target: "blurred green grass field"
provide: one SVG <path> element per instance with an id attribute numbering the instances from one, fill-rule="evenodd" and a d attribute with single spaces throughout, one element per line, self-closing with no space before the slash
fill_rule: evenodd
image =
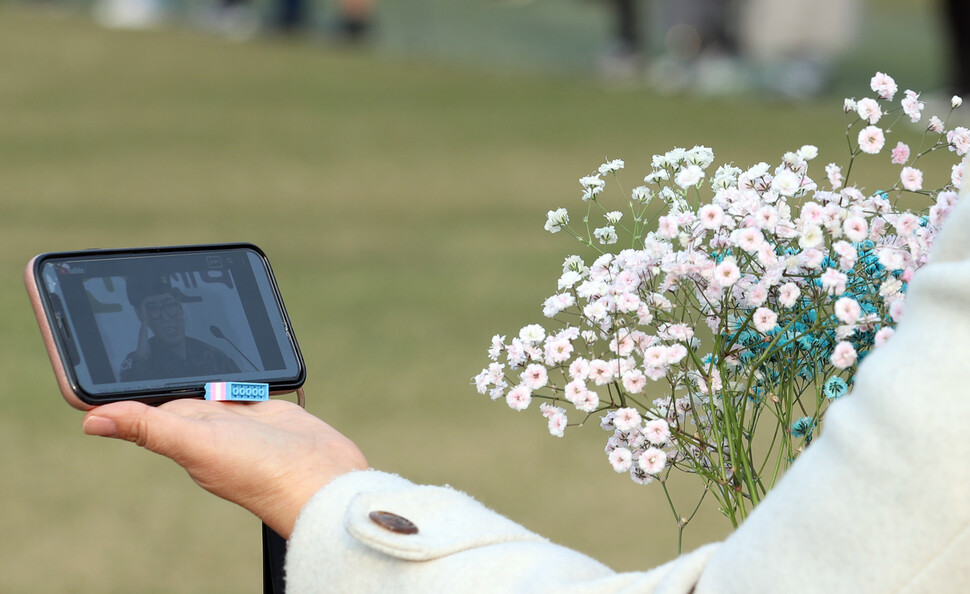
<path id="1" fill-rule="evenodd" d="M 606 435 L 592 427 L 567 432 L 567 439 L 550 438 L 537 409 L 516 413 L 475 393 L 468 379 L 487 363 L 486 350 L 492 333 L 512 333 L 541 317 L 539 303 L 553 291 L 561 259 L 575 248 L 566 238 L 541 231 L 547 209 L 579 204 L 578 180 L 607 157 L 627 160 L 627 186 L 637 185 L 654 152 L 706 143 L 724 160 L 748 166 L 810 142 L 821 147 L 821 161 L 842 160 L 845 142 L 838 98 L 794 105 L 747 99 L 722 100 L 655 96 L 646 89 L 608 90 L 585 77 L 475 69 L 426 55 L 340 52 L 316 44 L 267 39 L 240 45 L 179 28 L 149 32 L 106 31 L 81 17 L 0 3 L 0 378 L 0 528 L 0 592 L 251 592 L 260 589 L 259 523 L 247 514 L 202 492 L 174 465 L 127 444 L 84 437 L 79 415 L 59 396 L 21 281 L 22 268 L 35 253 L 78 248 L 244 241 L 260 244 L 272 261 L 309 367 L 308 408 L 357 440 L 373 465 L 423 482 L 451 484 L 554 540 L 591 554 L 619 569 L 645 568 L 665 561 L 675 553 L 676 532 L 662 493 L 614 474 L 601 453 Z M 847 59 L 844 72 L 858 74 L 853 93 L 863 95 L 872 71 L 900 72 L 901 87 L 928 88 L 942 79 L 931 42 L 916 41 L 916 57 L 901 51 L 869 64 L 861 53 Z M 710 511 L 687 529 L 686 549 L 725 535 L 723 522 Z M 926 4 L 887 3 L 886 31 L 915 14 L 924 32 L 933 29 Z M 891 172 L 887 159 L 861 176 Z"/>

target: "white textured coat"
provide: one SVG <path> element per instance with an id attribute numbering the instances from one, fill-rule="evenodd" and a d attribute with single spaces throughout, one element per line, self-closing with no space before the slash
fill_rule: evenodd
<path id="1" fill-rule="evenodd" d="M 291 594 L 311 592 L 500 592 L 803 593 L 970 593 L 970 199 L 963 197 L 938 241 L 931 263 L 918 272 L 909 287 L 905 317 L 888 343 L 871 354 L 860 367 L 853 393 L 830 406 L 826 428 L 746 522 L 723 543 L 708 545 L 650 571 L 618 574 L 596 561 L 550 542 L 488 509 L 466 495 L 445 487 L 417 486 L 400 477 L 374 471 L 355 472 L 336 479 L 305 505 L 288 545 L 287 586 Z M 377 510 L 398 514 L 418 525 L 418 534 L 399 534 L 381 527 L 368 517 Z"/>

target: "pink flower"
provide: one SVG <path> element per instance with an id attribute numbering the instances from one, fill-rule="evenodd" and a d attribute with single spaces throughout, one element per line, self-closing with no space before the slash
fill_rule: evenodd
<path id="1" fill-rule="evenodd" d="M 867 120 L 871 124 L 877 123 L 883 114 L 881 108 L 876 100 L 869 98 L 863 98 L 856 103 L 856 110 L 860 118 Z"/>
<path id="2" fill-rule="evenodd" d="M 755 214 L 755 220 L 758 227 L 769 232 L 773 231 L 779 220 L 778 210 L 774 207 L 769 205 L 764 205 Z"/>
<path id="3" fill-rule="evenodd" d="M 947 142 L 948 140 L 950 150 L 955 152 L 960 156 L 965 155 L 970 149 L 970 130 L 964 127 L 957 127 L 947 133 Z"/>
<path id="4" fill-rule="evenodd" d="M 894 79 L 888 75 L 878 71 L 872 78 L 870 82 L 870 88 L 882 99 L 891 101 L 898 89 Z"/>
<path id="5" fill-rule="evenodd" d="M 624 388 L 628 393 L 635 394 L 640 393 L 646 385 L 647 378 L 640 370 L 630 370 L 623 374 L 622 381 Z"/>
<path id="6" fill-rule="evenodd" d="M 866 239 L 868 232 L 868 226 L 865 218 L 858 216 L 854 216 L 847 218 L 843 224 L 843 231 L 849 240 L 856 243 L 861 242 Z"/>
<path id="7" fill-rule="evenodd" d="M 964 171 L 963 163 L 962 163 L 951 166 L 951 183 L 957 188 L 962 187 L 962 179 Z"/>
<path id="8" fill-rule="evenodd" d="M 848 276 L 834 268 L 828 268 L 820 276 L 822 287 L 829 295 L 845 293 Z"/>
<path id="9" fill-rule="evenodd" d="M 574 404 L 578 411 L 590 413 L 595 411 L 600 406 L 600 400 L 598 395 L 596 392 L 587 389 L 583 393 L 581 398 Z"/>
<path id="10" fill-rule="evenodd" d="M 648 474 L 654 475 L 662 471 L 666 465 L 667 459 L 666 453 L 662 450 L 652 447 L 643 452 L 637 459 L 637 463 L 640 468 Z"/>
<path id="11" fill-rule="evenodd" d="M 688 352 L 684 345 L 678 343 L 667 346 L 667 365 L 677 365 L 683 358 L 687 356 Z"/>
<path id="12" fill-rule="evenodd" d="M 545 346 L 545 360 L 548 364 L 553 365 L 564 362 L 568 360 L 573 351 L 573 347 L 570 341 L 564 338 L 560 338 L 549 342 Z"/>
<path id="13" fill-rule="evenodd" d="M 941 119 L 936 116 L 932 116 L 929 121 L 927 129 L 931 132 L 937 133 L 941 133 L 944 129 L 944 125 Z"/>
<path id="14" fill-rule="evenodd" d="M 632 453 L 627 448 L 617 448 L 609 453 L 608 458 L 611 465 L 616 472 L 620 473 L 628 471 L 632 465 Z"/>
<path id="15" fill-rule="evenodd" d="M 707 204 L 698 210 L 698 218 L 701 228 L 715 231 L 721 228 L 725 215 L 723 209 L 716 205 L 712 204 Z"/>
<path id="16" fill-rule="evenodd" d="M 843 178 L 841 172 L 841 168 L 834 163 L 830 163 L 825 168 L 825 169 L 829 182 L 833 189 L 836 189 L 841 187 L 843 183 Z"/>
<path id="17" fill-rule="evenodd" d="M 727 258 L 714 268 L 714 283 L 723 288 L 729 287 L 740 279 L 740 271 L 733 258 Z"/>
<path id="18" fill-rule="evenodd" d="M 610 383 L 614 378 L 614 367 L 610 365 L 611 364 L 599 358 L 589 362 L 589 378 L 597 385 L 601 386 Z"/>
<path id="19" fill-rule="evenodd" d="M 647 348 L 643 353 L 644 361 L 644 365 L 650 367 L 663 367 L 667 365 L 668 361 L 668 348 L 662 345 L 655 345 Z"/>
<path id="20" fill-rule="evenodd" d="M 670 435 L 670 431 L 668 423 L 662 418 L 646 422 L 643 432 L 649 442 L 655 445 L 661 445 L 667 442 Z"/>
<path id="21" fill-rule="evenodd" d="M 925 104 L 918 100 L 919 94 L 911 90 L 907 90 L 905 93 L 905 97 L 901 103 L 905 114 L 908 115 L 913 123 L 918 122 L 921 118 L 921 114 Z"/>
<path id="22" fill-rule="evenodd" d="M 791 282 L 789 282 L 781 286 L 778 290 L 778 304 L 786 308 L 794 306 L 800 296 L 801 291 L 797 285 Z"/>
<path id="23" fill-rule="evenodd" d="M 519 385 L 510 390 L 506 397 L 506 401 L 509 407 L 514 410 L 521 411 L 527 408 L 530 404 L 532 399 L 530 390 L 523 385 Z"/>
<path id="24" fill-rule="evenodd" d="M 922 189 L 923 176 L 921 171 L 912 167 L 904 167 L 901 172 L 900 176 L 901 182 L 904 188 L 909 191 L 915 192 Z"/>
<path id="25" fill-rule="evenodd" d="M 585 381 L 589 376 L 589 362 L 585 359 L 581 357 L 578 357 L 569 365 L 569 374 L 572 379 Z"/>
<path id="26" fill-rule="evenodd" d="M 894 333 L 894 329 L 890 327 L 885 327 L 877 331 L 874 337 L 874 346 L 877 347 L 882 346 Z"/>
<path id="27" fill-rule="evenodd" d="M 752 227 L 747 227 L 738 230 L 733 233 L 733 238 L 737 246 L 748 253 L 756 252 L 760 246 L 764 243 L 764 237 L 759 229 Z"/>
<path id="28" fill-rule="evenodd" d="M 558 437 L 563 437 L 565 429 L 568 423 L 568 420 L 564 410 L 560 409 L 548 418 L 548 428 L 551 435 Z"/>
<path id="29" fill-rule="evenodd" d="M 861 307 L 856 300 L 848 297 L 842 297 L 837 300 L 834 307 L 834 311 L 836 318 L 844 324 L 851 325 L 857 322 L 862 312 Z"/>
<path id="30" fill-rule="evenodd" d="M 870 125 L 864 128 L 859 132 L 858 139 L 859 149 L 868 154 L 878 154 L 882 149 L 885 142 L 885 137 L 883 131 L 878 127 Z"/>
<path id="31" fill-rule="evenodd" d="M 768 308 L 760 307 L 754 312 L 752 319 L 755 329 L 764 334 L 777 327 L 777 322 L 778 314 Z"/>
<path id="32" fill-rule="evenodd" d="M 892 151 L 892 163 L 902 165 L 909 159 L 910 153 L 910 148 L 904 142 L 898 142 L 897 146 Z"/>
<path id="33" fill-rule="evenodd" d="M 642 419 L 639 413 L 636 409 L 628 407 L 624 407 L 616 410 L 614 415 L 613 422 L 616 429 L 623 432 L 627 432 L 641 425 Z"/>
<path id="34" fill-rule="evenodd" d="M 545 367 L 538 364 L 530 364 L 525 369 L 521 375 L 522 385 L 530 390 L 535 390 L 544 387 L 548 381 L 548 375 Z"/>
<path id="35" fill-rule="evenodd" d="M 857 354 L 853 346 L 849 342 L 843 341 L 837 344 L 834 349 L 830 359 L 833 366 L 839 369 L 846 369 L 854 364 L 857 359 Z"/>
<path id="36" fill-rule="evenodd" d="M 658 226 L 657 232 L 659 236 L 668 239 L 672 239 L 677 237 L 679 233 L 679 229 L 675 217 L 671 216 L 662 216 L 658 218 L 657 224 Z"/>
<path id="37" fill-rule="evenodd" d="M 754 307 L 762 305 L 767 299 L 768 295 L 768 289 L 761 282 L 749 288 L 745 301 L 748 306 L 752 306 Z"/>

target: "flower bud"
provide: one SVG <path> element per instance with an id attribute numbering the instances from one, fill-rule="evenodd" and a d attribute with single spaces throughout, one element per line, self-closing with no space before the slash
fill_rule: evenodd
<path id="1" fill-rule="evenodd" d="M 961 97 L 957 95 L 954 95 L 951 99 L 951 107 L 955 109 L 956 108 L 960 107 L 961 104 L 962 106 L 962 101 L 963 101 Z"/>

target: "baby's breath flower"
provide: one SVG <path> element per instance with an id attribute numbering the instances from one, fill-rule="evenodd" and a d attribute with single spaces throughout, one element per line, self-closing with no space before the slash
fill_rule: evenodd
<path id="1" fill-rule="evenodd" d="M 606 175 L 617 171 L 623 169 L 624 165 L 624 161 L 619 159 L 612 160 L 608 160 L 603 164 L 599 166 L 598 171 L 601 175 Z"/>
<path id="2" fill-rule="evenodd" d="M 579 181 L 584 190 L 583 200 L 587 201 L 595 198 L 598 194 L 602 192 L 605 186 L 605 181 L 600 178 L 599 174 L 581 177 Z"/>
<path id="3" fill-rule="evenodd" d="M 637 186 L 632 190 L 631 195 L 632 200 L 641 204 L 648 204 L 653 196 L 649 189 L 645 186 Z"/>
<path id="4" fill-rule="evenodd" d="M 612 225 L 600 228 L 594 230 L 594 236 L 598 239 L 601 244 L 608 245 L 614 244 L 619 240 L 615 229 Z"/>
<path id="5" fill-rule="evenodd" d="M 810 163 L 819 157 L 816 145 L 804 145 L 772 164 L 721 165 L 708 177 L 715 155 L 708 147 L 676 148 L 652 158 L 651 171 L 619 206 L 630 207 L 634 224 L 621 227 L 622 211 L 609 209 L 604 177 L 625 167 L 620 159 L 608 160 L 580 181 L 584 199 L 601 202 L 606 225 L 591 232 L 598 254 L 589 266 L 577 255 L 564 258 L 556 292 L 542 302 L 542 314 L 555 320 L 557 330 L 529 324 L 507 343 L 503 334 L 492 337 L 488 366 L 471 379 L 475 390 L 523 411 L 537 397 L 550 434 L 562 437 L 568 422 L 564 402 L 579 416 L 605 411 L 600 427 L 611 433 L 604 450 L 611 466 L 641 485 L 652 482 L 656 474 L 679 469 L 721 482 L 737 476 L 763 496 L 771 481 L 744 462 L 751 458 L 750 427 L 729 428 L 739 438 L 726 450 L 730 406 L 749 406 L 754 416 L 775 424 L 785 451 L 801 450 L 822 428 L 827 404 L 847 393 L 858 361 L 890 338 L 905 309 L 906 290 L 914 274 L 926 261 L 937 232 L 955 206 L 964 173 L 961 163 L 952 164 L 950 179 L 932 188 L 921 164 L 935 158 L 955 160 L 970 152 L 970 128 L 947 129 L 937 116 L 930 118 L 916 158 L 906 143 L 894 141 L 890 159 L 899 177 L 874 183 L 885 190 L 869 195 L 844 180 L 853 162 L 881 152 L 894 131 L 874 125 L 894 110 L 918 122 L 924 109 L 918 93 L 909 89 L 896 107 L 889 103 L 898 91 L 894 79 L 878 72 L 870 84 L 876 98 L 845 99 L 850 149 L 849 162 L 824 166 L 827 185 L 820 189 L 810 175 Z M 789 407 L 774 407 L 776 414 L 760 415 L 763 406 L 775 406 L 783 395 L 816 390 L 817 398 L 803 398 L 804 417 L 795 419 Z M 568 211 L 561 208 L 548 211 L 544 227 L 554 234 L 569 225 Z M 750 508 L 750 498 L 728 495 L 722 503 L 727 516 Z M 901 210 L 900 202 L 928 199 L 924 211 Z M 650 403 L 653 381 L 666 396 Z M 902 190 L 918 194 L 897 201 Z M 663 203 L 643 208 L 656 195 Z"/>
<path id="6" fill-rule="evenodd" d="M 558 233 L 562 228 L 568 224 L 569 220 L 568 213 L 565 208 L 559 208 L 559 209 L 547 211 L 547 220 L 544 228 L 551 233 Z"/>
<path id="7" fill-rule="evenodd" d="M 619 222 L 623 217 L 623 213 L 619 211 L 610 211 L 604 215 L 607 221 L 611 224 L 615 224 Z"/>

